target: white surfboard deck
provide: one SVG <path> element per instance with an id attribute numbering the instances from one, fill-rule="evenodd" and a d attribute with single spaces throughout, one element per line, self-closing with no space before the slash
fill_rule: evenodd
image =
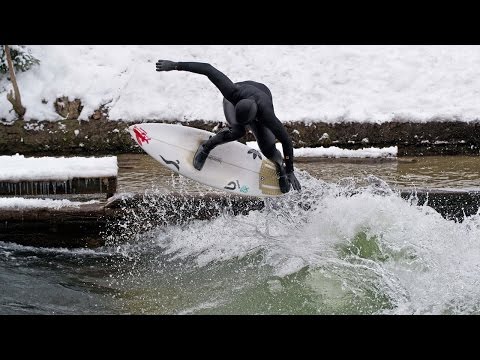
<path id="1" fill-rule="evenodd" d="M 130 126 L 129 131 L 132 137 L 147 154 L 169 169 L 188 178 L 209 186 L 239 195 L 266 197 L 282 195 L 278 183 L 275 165 L 258 151 L 247 146 L 237 141 L 227 143 L 218 146 L 211 151 L 201 171 L 196 170 L 193 166 L 193 157 L 202 141 L 208 140 L 215 133 L 178 124 L 150 123 L 143 123 Z"/>

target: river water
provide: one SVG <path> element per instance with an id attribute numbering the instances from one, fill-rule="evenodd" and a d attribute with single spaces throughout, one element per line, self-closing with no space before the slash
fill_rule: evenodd
<path id="1" fill-rule="evenodd" d="M 145 155 L 121 155 L 119 159 L 119 192 L 145 192 L 145 202 L 120 222 L 111 225 L 104 235 L 107 245 L 96 249 L 63 249 L 27 247 L 4 242 L 0 244 L 0 314 L 480 314 L 480 214 L 470 216 L 460 223 L 445 219 L 431 208 L 400 199 L 398 188 L 479 189 L 480 159 L 473 157 L 432 157 L 377 161 L 323 160 L 296 163 L 298 177 L 303 186 L 302 193 L 292 192 L 281 198 L 268 200 L 264 209 L 244 215 L 233 216 L 228 210 L 218 217 L 210 220 L 184 219 L 183 223 L 140 231 L 152 216 L 162 217 L 162 210 L 155 203 L 173 189 L 182 192 L 204 192 L 211 190 L 174 174 Z"/>

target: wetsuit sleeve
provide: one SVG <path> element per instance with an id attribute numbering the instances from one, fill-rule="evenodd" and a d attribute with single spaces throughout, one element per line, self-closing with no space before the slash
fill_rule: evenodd
<path id="1" fill-rule="evenodd" d="M 285 128 L 281 122 L 276 116 L 272 108 L 266 107 L 268 108 L 262 109 L 262 115 L 263 121 L 269 128 L 282 145 L 286 170 L 288 174 L 289 173 L 294 171 L 293 164 L 293 145 L 290 137 Z"/>
<path id="2" fill-rule="evenodd" d="M 207 76 L 212 83 L 217 87 L 225 98 L 229 101 L 235 103 L 235 99 L 236 87 L 234 83 L 224 74 L 215 68 L 211 65 L 207 63 L 193 62 L 177 62 L 175 69 L 179 71 L 186 71 L 194 73 L 201 74 Z"/>

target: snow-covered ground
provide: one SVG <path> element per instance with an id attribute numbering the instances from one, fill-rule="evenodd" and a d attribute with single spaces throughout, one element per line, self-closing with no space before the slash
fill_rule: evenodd
<path id="1" fill-rule="evenodd" d="M 138 120 L 149 119 L 188 120 L 201 119 L 209 121 L 224 122 L 220 93 L 205 76 L 184 72 L 156 73 L 154 64 L 158 59 L 209 62 L 236 82 L 249 79 L 265 83 L 272 91 L 276 113 L 281 121 L 329 122 L 350 121 L 379 123 L 399 118 L 422 122 L 437 117 L 469 122 L 478 119 L 480 114 L 480 45 L 376 45 L 372 46 L 352 45 L 244 45 L 196 45 L 192 46 L 112 45 L 36 45 L 30 47 L 33 55 L 40 60 L 41 64 L 24 73 L 17 73 L 23 103 L 27 108 L 26 119 L 59 120 L 60 116 L 55 113 L 53 103 L 56 98 L 64 95 L 81 99 L 84 106 L 80 118 L 85 119 L 103 104 L 108 104 L 111 119 Z M 5 96 L 12 84 L 2 75 L 0 82 L 0 119 L 15 120 L 15 115 Z"/>
<path id="2" fill-rule="evenodd" d="M 97 157 L 71 157 L 67 158 L 61 157 L 25 157 L 19 154 L 12 156 L 0 156 L 0 181 L 6 181 L 13 182 L 21 180 L 26 180 L 37 181 L 54 179 L 55 180 L 69 180 L 75 177 L 98 177 L 117 176 L 118 171 L 117 156 Z M 94 200 L 86 202 L 77 202 L 66 199 L 59 200 L 51 199 L 26 198 L 18 197 L 0 197 L 0 210 L 10 209 L 43 208 L 47 208 L 58 209 L 64 207 L 77 207 L 82 204 L 88 204 L 98 202 Z"/>
<path id="3" fill-rule="evenodd" d="M 18 154 L 11 156 L 0 156 L 0 181 L 9 181 L 13 182 L 21 180 L 38 180 L 70 180 L 76 177 L 82 178 L 95 177 L 102 177 L 117 176 L 118 171 L 117 156 L 97 157 L 26 157 Z"/>
<path id="4" fill-rule="evenodd" d="M 377 148 L 373 147 L 354 150 L 343 149 L 333 146 L 326 148 L 322 147 L 316 148 L 294 148 L 294 157 L 316 157 L 339 158 L 397 158 L 398 146 L 382 148 Z M 252 148 L 259 150 L 257 142 L 247 142 L 246 144 Z M 283 148 L 281 143 L 276 143 L 277 149 L 283 154 Z"/>

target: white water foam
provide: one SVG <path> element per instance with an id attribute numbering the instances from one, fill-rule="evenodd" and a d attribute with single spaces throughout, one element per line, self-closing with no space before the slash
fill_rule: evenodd
<path id="1" fill-rule="evenodd" d="M 268 199 L 263 210 L 235 216 L 227 213 L 208 221 L 193 220 L 185 225 L 174 225 L 163 228 L 149 241 L 173 259 L 192 259 L 198 267 L 243 258 L 253 253 L 261 253 L 263 257 L 262 265 L 273 267 L 273 276 L 281 279 L 307 268 L 308 276 L 304 279 L 305 285 L 318 295 L 319 307 L 330 307 L 334 302 L 350 306 L 370 306 L 371 313 L 404 314 L 453 314 L 478 313 L 480 306 L 480 214 L 468 217 L 461 223 L 447 220 L 429 206 L 418 206 L 403 199 L 379 179 L 372 177 L 364 179 L 368 185 L 360 186 L 355 180 L 347 179 L 336 184 L 328 184 L 313 178 L 303 171 L 297 171 L 303 188 L 301 193 L 292 192 L 279 199 Z M 334 313 L 339 309 L 333 308 L 329 312 Z M 369 245 L 371 250 L 364 252 Z"/>

